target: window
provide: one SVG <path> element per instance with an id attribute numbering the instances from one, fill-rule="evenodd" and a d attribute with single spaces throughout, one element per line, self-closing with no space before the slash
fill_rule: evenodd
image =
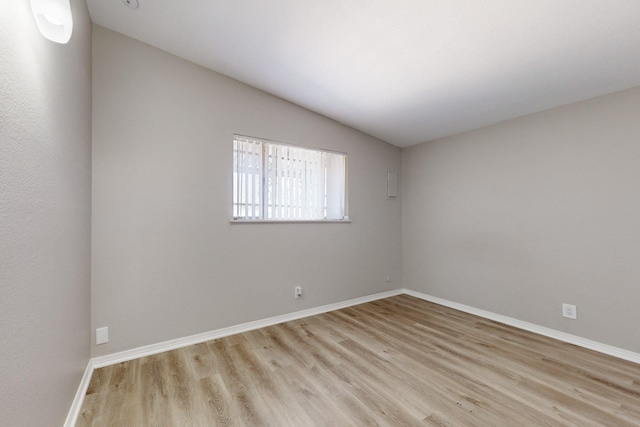
<path id="1" fill-rule="evenodd" d="M 233 220 L 291 220 L 295 221 L 316 220 L 347 220 L 346 186 L 347 178 L 347 158 L 345 154 L 281 144 L 270 141 L 235 135 L 233 145 Z"/>

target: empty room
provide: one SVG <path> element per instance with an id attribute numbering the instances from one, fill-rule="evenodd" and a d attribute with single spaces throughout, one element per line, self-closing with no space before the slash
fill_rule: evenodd
<path id="1" fill-rule="evenodd" d="M 20 0 L 0 2 L 0 426 L 640 426 L 640 132 L 640 1 L 627 0 L 286 1 L 282 0 Z"/>

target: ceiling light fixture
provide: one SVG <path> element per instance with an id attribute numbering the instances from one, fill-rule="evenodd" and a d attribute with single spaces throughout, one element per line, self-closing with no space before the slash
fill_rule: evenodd
<path id="1" fill-rule="evenodd" d="M 46 38 L 54 42 L 64 44 L 68 42 L 71 36 L 73 28 L 73 20 L 69 0 L 30 0 L 32 12 L 40 33 Z"/>

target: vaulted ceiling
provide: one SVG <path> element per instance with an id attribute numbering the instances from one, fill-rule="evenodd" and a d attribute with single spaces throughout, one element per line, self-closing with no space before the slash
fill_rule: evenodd
<path id="1" fill-rule="evenodd" d="M 285 99 L 401 147 L 408 146 L 588 98 L 640 85 L 640 0 L 185 0 L 139 0 L 139 8 L 131 9 L 120 0 L 87 0 L 93 22 L 141 41 Z"/>

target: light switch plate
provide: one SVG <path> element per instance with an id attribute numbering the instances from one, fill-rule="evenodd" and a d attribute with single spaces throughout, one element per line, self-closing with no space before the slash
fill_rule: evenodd
<path id="1" fill-rule="evenodd" d="M 387 195 L 388 198 L 395 198 L 397 197 L 398 185 L 398 177 L 397 172 L 393 171 L 388 171 L 387 176 L 387 188 L 388 192 Z"/>

